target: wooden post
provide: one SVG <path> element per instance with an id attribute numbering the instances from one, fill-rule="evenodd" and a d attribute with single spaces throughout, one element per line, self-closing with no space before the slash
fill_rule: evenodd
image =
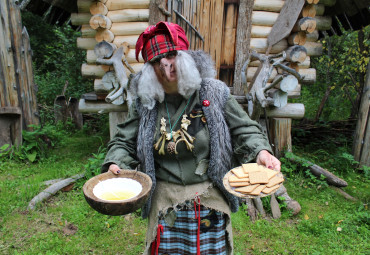
<path id="1" fill-rule="evenodd" d="M 248 59 L 249 55 L 248 51 L 250 45 L 252 22 L 252 15 L 254 0 L 240 0 L 239 11 L 236 40 L 235 66 L 234 78 L 234 82 L 233 86 L 234 90 L 234 95 L 245 95 L 244 89 L 242 85 L 241 77 L 242 67 L 245 61 Z"/>
<path id="2" fill-rule="evenodd" d="M 360 165 L 370 166 L 370 147 L 369 143 L 370 139 L 370 100 L 369 102 L 370 94 L 370 64 L 368 64 L 366 82 L 363 89 L 359 111 L 358 110 L 359 114 L 355 132 L 353 149 L 354 159 L 360 163 Z"/>
<path id="3" fill-rule="evenodd" d="M 271 142 L 273 144 L 273 148 L 275 156 L 279 158 L 285 150 L 286 151 L 292 151 L 291 129 L 291 127 L 292 119 L 288 118 L 271 118 L 270 121 L 270 131 L 269 129 Z"/>
<path id="4" fill-rule="evenodd" d="M 1 125 L 4 129 L 0 129 L 7 136 L 20 138 L 18 142 L 21 143 L 21 134 L 15 134 L 15 126 L 19 126 L 16 130 L 21 133 L 22 129 L 27 129 L 30 124 L 39 125 L 36 95 L 32 66 L 31 51 L 28 34 L 26 28 L 22 27 L 20 10 L 15 1 L 4 0 L 0 0 L 1 23 L 0 30 L 0 60 L 0 107 L 2 110 L 0 119 Z"/>
<path id="5" fill-rule="evenodd" d="M 164 15 L 160 9 L 160 7 L 162 7 L 166 6 L 166 1 L 162 0 L 150 0 L 149 7 L 149 23 L 150 25 L 154 25 L 160 21 L 165 21 L 166 16 Z"/>

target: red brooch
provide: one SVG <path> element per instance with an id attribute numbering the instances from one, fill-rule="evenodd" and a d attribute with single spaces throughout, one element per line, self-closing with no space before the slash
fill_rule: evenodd
<path id="1" fill-rule="evenodd" d="M 210 101 L 208 100 L 203 100 L 202 105 L 206 107 L 208 107 L 210 105 Z"/>

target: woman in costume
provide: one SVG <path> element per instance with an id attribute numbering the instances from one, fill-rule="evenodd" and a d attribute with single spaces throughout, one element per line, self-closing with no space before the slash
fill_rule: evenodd
<path id="1" fill-rule="evenodd" d="M 223 177 L 230 169 L 243 163 L 255 161 L 259 164 L 280 171 L 280 161 L 273 156 L 267 139 L 258 123 L 252 121 L 232 96 L 224 83 L 214 78 L 216 74 L 211 58 L 202 51 L 188 51 L 189 44 L 183 29 L 176 24 L 160 22 L 154 26 L 148 27 L 140 36 L 136 45 L 136 59 L 141 51 L 145 64 L 141 71 L 130 80 L 129 99 L 129 115 L 125 122 L 117 126 L 118 131 L 108 146 L 108 151 L 102 170 L 117 174 L 122 169 L 138 169 L 150 176 L 153 182 L 149 200 L 142 209 L 143 218 L 149 217 L 145 254 L 233 254 L 232 232 L 230 214 L 237 211 L 239 206 L 239 199 L 227 192 L 223 185 Z"/>

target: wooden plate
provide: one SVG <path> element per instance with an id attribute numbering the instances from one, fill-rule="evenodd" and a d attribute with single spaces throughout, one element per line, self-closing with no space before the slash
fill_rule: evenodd
<path id="1" fill-rule="evenodd" d="M 274 191 L 267 194 L 261 192 L 258 196 L 245 194 L 235 191 L 235 188 L 239 188 L 237 187 L 232 187 L 229 182 L 229 177 L 233 175 L 236 175 L 231 171 L 234 169 L 232 169 L 224 176 L 223 180 L 223 184 L 227 191 L 235 196 L 242 198 L 259 198 L 268 196 L 276 192 L 278 188 L 274 190 Z M 276 176 L 283 178 L 283 175 L 280 171 Z M 283 182 L 279 184 L 279 188 L 283 183 Z M 238 168 L 242 166 L 237 167 Z M 249 186 L 248 184 L 247 186 Z"/>

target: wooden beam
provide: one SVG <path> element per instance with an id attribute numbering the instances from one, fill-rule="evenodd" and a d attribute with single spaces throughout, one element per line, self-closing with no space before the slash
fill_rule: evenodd
<path id="1" fill-rule="evenodd" d="M 336 0 L 320 0 L 319 3 L 324 5 L 325 6 L 329 6 L 327 7 L 334 6 L 336 4 Z"/>
<path id="2" fill-rule="evenodd" d="M 90 64 L 95 64 L 96 62 L 97 57 L 93 50 L 87 50 L 86 59 L 87 63 Z M 136 60 L 135 55 L 135 49 L 130 49 L 126 57 L 126 61 L 127 60 L 129 64 L 134 64 L 138 63 Z M 144 62 L 144 61 L 140 53 L 139 55 L 139 63 L 145 63 Z"/>
<path id="3" fill-rule="evenodd" d="M 89 24 L 83 24 L 81 27 L 81 36 L 84 38 L 95 38 L 96 33 L 97 31 L 95 29 L 91 28 Z"/>
<path id="4" fill-rule="evenodd" d="M 118 36 L 116 35 L 114 40 L 113 43 L 119 47 L 122 43 L 126 42 L 128 43 L 130 48 L 135 49 L 136 43 L 138 39 L 139 35 L 140 34 L 138 34 L 134 35 Z"/>
<path id="5" fill-rule="evenodd" d="M 140 35 L 149 25 L 149 23 L 147 22 L 123 22 L 121 23 L 113 23 L 111 29 L 115 36 L 130 35 Z"/>
<path id="6" fill-rule="evenodd" d="M 77 26 L 85 24 L 89 24 L 89 22 L 92 16 L 90 13 L 72 13 L 71 16 L 71 23 L 75 26 Z"/>
<path id="7" fill-rule="evenodd" d="M 316 30 L 311 33 L 307 33 L 306 36 L 306 41 L 309 42 L 314 42 L 318 41 L 319 37 L 319 33 L 318 30 Z"/>
<path id="8" fill-rule="evenodd" d="M 305 109 L 305 108 L 304 104 L 296 103 L 288 103 L 285 107 L 281 108 L 268 108 L 267 111 L 267 116 L 273 118 L 285 118 L 300 119 L 304 117 Z"/>
<path id="9" fill-rule="evenodd" d="M 122 9 L 124 10 L 109 11 L 107 15 L 107 17 L 111 19 L 112 22 L 130 22 L 134 21 L 138 22 L 143 21 L 149 22 L 149 9 Z"/>
<path id="10" fill-rule="evenodd" d="M 284 1 L 282 0 L 255 0 L 253 8 L 254 11 L 262 11 L 275 12 L 279 13 L 281 10 L 284 4 Z"/>
<path id="11" fill-rule="evenodd" d="M 78 39 L 77 37 L 77 47 L 80 49 L 86 49 L 84 50 L 94 49 L 94 48 L 97 43 L 98 42 L 94 39 L 96 38 L 83 38 L 79 37 Z"/>
<path id="12" fill-rule="evenodd" d="M 272 27 L 275 23 L 279 15 L 279 13 L 268 12 L 264 11 L 253 11 L 252 16 L 252 24 L 255 25 L 266 26 L 270 26 Z"/>
<path id="13" fill-rule="evenodd" d="M 96 101 L 85 101 L 85 99 L 80 99 L 79 104 L 79 111 L 82 113 L 99 113 L 118 112 L 124 112 L 128 110 L 127 106 L 126 104 L 120 105 L 116 105 L 108 103 Z"/>
<path id="14" fill-rule="evenodd" d="M 312 57 L 313 56 L 321 56 L 323 53 L 323 46 L 321 42 L 307 42 L 302 46 L 305 47 L 307 51 L 307 55 Z"/>
<path id="15" fill-rule="evenodd" d="M 272 27 L 273 26 L 261 26 L 253 25 L 251 31 L 251 37 L 254 38 L 267 38 L 271 31 Z"/>
<path id="16" fill-rule="evenodd" d="M 267 38 L 251 38 L 250 43 L 250 48 L 258 52 L 259 53 L 265 53 L 267 49 Z M 288 43 L 286 39 L 284 39 L 274 45 L 270 51 L 270 53 L 274 54 L 275 53 L 279 53 L 284 50 L 288 48 Z"/>
<path id="17" fill-rule="evenodd" d="M 316 10 L 316 16 L 323 16 L 323 15 L 325 11 L 325 6 L 322 4 L 315 4 L 314 6 Z"/>
<path id="18" fill-rule="evenodd" d="M 113 10 L 132 9 L 148 9 L 149 7 L 150 0 L 108 0 L 106 3 L 107 8 L 108 6 L 109 11 Z"/>
<path id="19" fill-rule="evenodd" d="M 320 31 L 330 30 L 332 23 L 332 17 L 328 16 L 317 16 L 315 17 L 316 23 L 316 29 Z"/>

